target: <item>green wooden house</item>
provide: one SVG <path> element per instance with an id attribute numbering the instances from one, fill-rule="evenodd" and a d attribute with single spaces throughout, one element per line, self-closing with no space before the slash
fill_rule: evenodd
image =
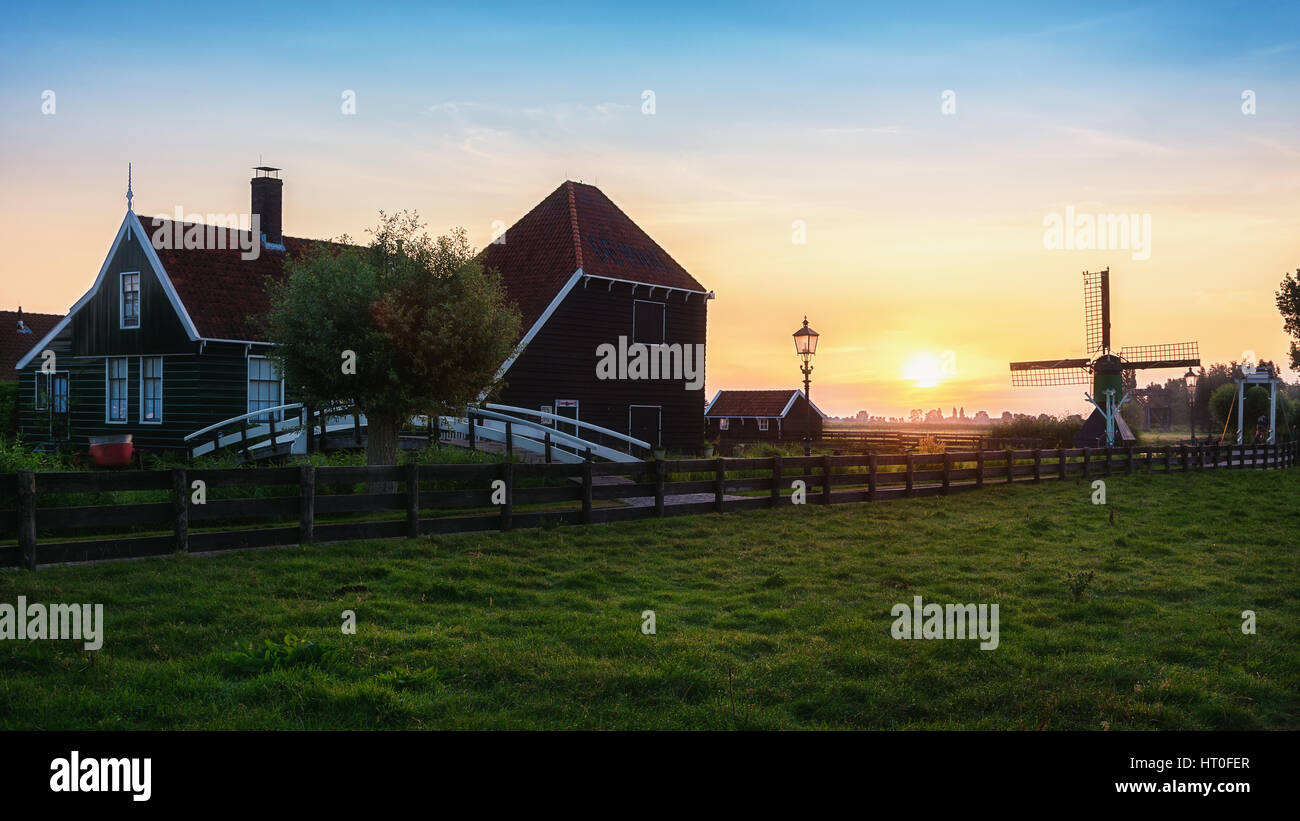
<path id="1" fill-rule="evenodd" d="M 280 275 L 285 257 L 302 251 L 313 241 L 283 237 L 280 232 L 282 181 L 263 168 L 253 180 L 253 211 L 260 236 L 228 226 L 205 226 L 137 215 L 129 206 L 92 287 L 18 362 L 20 431 L 28 444 L 54 448 L 84 448 L 91 437 L 130 434 L 136 447 L 157 450 L 185 450 L 185 436 L 208 425 L 246 413 L 294 401 L 267 356 L 268 346 L 254 319 L 268 308 L 265 278 Z"/>

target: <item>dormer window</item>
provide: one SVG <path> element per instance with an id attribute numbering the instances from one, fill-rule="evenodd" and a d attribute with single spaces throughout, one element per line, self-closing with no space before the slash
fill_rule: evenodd
<path id="1" fill-rule="evenodd" d="M 140 324 L 140 274 L 136 272 L 126 272 L 121 274 L 120 301 L 120 328 L 138 328 Z"/>

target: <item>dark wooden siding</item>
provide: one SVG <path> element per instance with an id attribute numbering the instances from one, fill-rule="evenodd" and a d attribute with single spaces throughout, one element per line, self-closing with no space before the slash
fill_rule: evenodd
<path id="1" fill-rule="evenodd" d="M 186 352 L 194 349 L 181 321 L 149 263 L 142 242 L 148 242 L 133 231 L 130 240 L 125 236 L 110 262 L 100 289 L 70 320 L 74 354 L 80 356 L 113 355 L 142 355 Z M 133 271 L 140 272 L 140 327 L 132 329 L 120 329 L 120 273 Z"/>
<path id="2" fill-rule="evenodd" d="M 661 405 L 663 446 L 672 450 L 693 452 L 703 440 L 703 411 L 706 401 L 703 389 L 688 391 L 680 380 L 628 381 L 596 379 L 597 347 L 604 343 L 617 344 L 619 336 L 633 337 L 633 307 L 635 300 L 665 301 L 665 343 L 706 344 L 707 301 L 702 294 L 667 293 L 660 287 L 651 297 L 648 286 L 638 286 L 634 297 L 631 285 L 591 278 L 585 287 L 580 281 L 505 375 L 507 385 L 500 402 L 532 409 L 554 404 L 557 399 L 579 400 L 579 419 L 626 434 L 629 430 L 629 408 L 633 405 Z"/>

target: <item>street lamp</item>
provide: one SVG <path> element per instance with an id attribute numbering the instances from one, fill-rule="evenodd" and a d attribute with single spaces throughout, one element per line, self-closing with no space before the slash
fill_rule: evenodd
<path id="1" fill-rule="evenodd" d="M 806 420 L 804 443 L 805 456 L 811 456 L 812 409 L 810 398 L 810 376 L 813 369 L 811 359 L 816 351 L 819 334 L 809 327 L 806 315 L 802 326 L 793 335 L 796 351 L 802 360 L 801 371 L 804 377 L 804 390 L 807 407 L 805 410 Z"/>
<path id="2" fill-rule="evenodd" d="M 1189 367 L 1188 372 L 1182 376 L 1188 391 L 1189 411 L 1189 425 L 1192 439 L 1195 440 L 1194 416 L 1195 394 L 1198 381 L 1198 375 Z"/>

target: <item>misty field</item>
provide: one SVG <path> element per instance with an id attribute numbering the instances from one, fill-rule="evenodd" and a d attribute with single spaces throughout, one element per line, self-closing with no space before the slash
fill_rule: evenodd
<path id="1" fill-rule="evenodd" d="M 1108 478 L 1109 507 L 1093 505 L 1083 480 L 1002 487 L 948 497 L 688 517 L 610 525 L 328 545 L 0 572 L 0 602 L 103 602 L 106 622 L 103 650 L 87 654 L 76 641 L 0 641 L 0 727 L 49 729 L 588 728 L 1162 729 L 1297 728 L 1300 697 L 1300 470 Z M 890 609 L 919 595 L 928 603 L 998 603 L 1000 645 L 985 652 L 972 640 L 894 640 Z M 1256 612 L 1257 634 L 1242 634 L 1243 610 Z M 356 613 L 356 635 L 340 631 L 345 609 Z M 656 635 L 641 632 L 645 610 L 655 611 Z M 282 647 L 287 633 L 312 644 Z"/>

